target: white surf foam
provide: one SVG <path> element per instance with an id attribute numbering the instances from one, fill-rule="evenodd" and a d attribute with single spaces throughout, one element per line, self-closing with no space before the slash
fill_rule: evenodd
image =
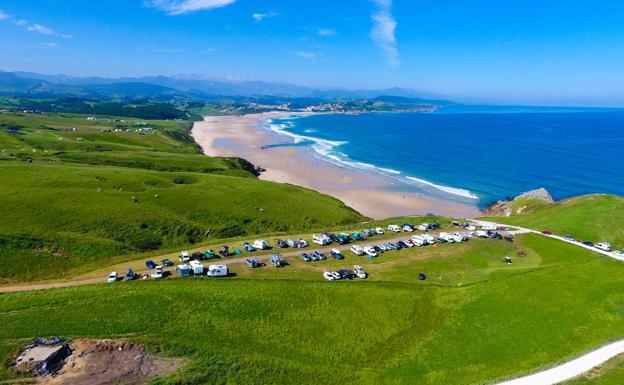
<path id="1" fill-rule="evenodd" d="M 269 119 L 265 127 L 269 130 L 281 135 L 291 137 L 295 143 L 300 143 L 306 141 L 312 143 L 310 146 L 320 157 L 338 166 L 346 167 L 378 173 L 397 179 L 412 185 L 427 186 L 448 194 L 470 199 L 478 200 L 480 198 L 468 190 L 464 189 L 441 185 L 438 185 L 424 179 L 408 176 L 403 179 L 396 177 L 402 174 L 400 171 L 388 168 L 380 167 L 373 164 L 363 162 L 353 161 L 345 154 L 335 150 L 341 146 L 350 143 L 347 141 L 332 141 L 316 137 L 296 134 L 289 131 L 286 129 L 294 127 L 295 122 L 286 121 L 279 124 Z"/>

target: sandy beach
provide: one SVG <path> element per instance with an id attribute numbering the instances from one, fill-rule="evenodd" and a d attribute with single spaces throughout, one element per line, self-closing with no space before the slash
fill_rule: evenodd
<path id="1" fill-rule="evenodd" d="M 416 194 L 392 191 L 392 182 L 365 172 L 335 165 L 317 157 L 312 149 L 304 147 L 272 147 L 263 149 L 267 144 L 288 143 L 288 139 L 260 127 L 262 120 L 305 114 L 297 113 L 272 112 L 261 114 L 253 114 L 241 116 L 210 116 L 194 124 L 192 134 L 207 156 L 237 156 L 248 160 L 255 165 L 267 169 L 259 177 L 264 180 L 292 184 L 315 190 L 335 197 L 364 215 L 377 219 L 395 216 L 424 214 L 430 212 L 437 214 L 458 217 L 474 217 L 479 215 L 478 209 L 474 206 L 439 200 Z"/>

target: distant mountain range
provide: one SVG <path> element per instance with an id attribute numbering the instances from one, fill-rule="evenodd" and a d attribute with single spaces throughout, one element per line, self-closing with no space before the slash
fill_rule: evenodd
<path id="1" fill-rule="evenodd" d="M 73 97 L 102 99 L 119 98 L 145 98 L 161 100 L 188 99 L 210 100 L 221 98 L 250 98 L 255 97 L 300 98 L 326 100 L 345 99 L 371 99 L 381 97 L 399 97 L 414 103 L 441 104 L 450 104 L 451 102 L 437 98 L 431 95 L 405 88 L 393 88 L 374 90 L 319 89 L 284 83 L 275 83 L 259 81 L 244 81 L 212 80 L 190 77 L 172 77 L 158 76 L 130 78 L 77 77 L 65 75 L 50 75 L 27 72 L 0 72 L 0 96 L 14 96 L 44 98 Z"/>

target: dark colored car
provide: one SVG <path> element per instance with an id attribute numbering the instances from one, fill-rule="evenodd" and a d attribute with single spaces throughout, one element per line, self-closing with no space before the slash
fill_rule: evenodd
<path id="1" fill-rule="evenodd" d="M 145 266 L 149 269 L 155 269 L 157 265 L 153 260 L 149 260 L 145 262 Z"/>
<path id="2" fill-rule="evenodd" d="M 260 267 L 262 264 L 259 259 L 255 258 L 247 258 L 245 262 L 249 267 L 254 268 Z"/>
<path id="3" fill-rule="evenodd" d="M 280 248 L 285 248 L 289 247 L 287 241 L 280 239 L 278 239 L 277 242 L 277 246 Z"/>
<path id="4" fill-rule="evenodd" d="M 175 264 L 169 259 L 164 259 L 162 260 L 161 261 L 162 265 L 165 266 L 172 266 Z"/>
<path id="5" fill-rule="evenodd" d="M 204 254 L 201 252 L 197 251 L 192 253 L 191 258 L 198 261 L 204 259 Z"/>
<path id="6" fill-rule="evenodd" d="M 228 246 L 224 246 L 220 249 L 219 254 L 222 257 L 228 257 L 230 253 L 229 252 L 229 248 Z"/>
<path id="7" fill-rule="evenodd" d="M 552 235 L 552 232 L 548 231 L 542 231 L 542 234 L 547 235 Z"/>
<path id="8" fill-rule="evenodd" d="M 327 258 L 323 253 L 317 250 L 312 252 L 314 253 L 313 254 L 318 257 L 319 260 L 326 260 Z"/>
<path id="9" fill-rule="evenodd" d="M 124 279 L 127 281 L 134 280 L 136 277 L 134 271 L 131 269 L 127 269 L 125 274 Z"/>
<path id="10" fill-rule="evenodd" d="M 588 246 L 594 246 L 594 243 L 590 241 L 583 241 L 582 244 Z"/>
<path id="11" fill-rule="evenodd" d="M 420 274 L 419 272 L 418 279 L 422 281 L 426 280 L 427 277 L 426 274 L 421 272 Z"/>
<path id="12" fill-rule="evenodd" d="M 346 244 L 350 242 L 350 238 L 348 236 L 344 235 L 339 235 L 337 236 L 336 237 L 336 242 L 340 244 Z"/>
<path id="13" fill-rule="evenodd" d="M 344 255 L 342 253 L 338 252 L 336 252 L 332 250 L 331 252 L 331 256 L 334 258 L 339 260 L 344 259 Z"/>
<path id="14" fill-rule="evenodd" d="M 336 272 L 340 275 L 341 279 L 352 279 L 354 275 L 355 274 L 351 271 L 346 269 L 340 269 Z"/>

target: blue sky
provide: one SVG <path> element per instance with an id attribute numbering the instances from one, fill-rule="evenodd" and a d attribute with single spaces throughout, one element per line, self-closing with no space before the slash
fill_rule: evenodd
<path id="1" fill-rule="evenodd" d="M 113 0 L 102 1 L 64 0 L 1 0 L 0 5 L 0 69 L 113 77 L 126 76 L 196 74 L 209 78 L 251 79 L 286 82 L 321 87 L 373 88 L 401 86 L 463 100 L 503 103 L 578 105 L 624 105 L 624 1 L 446 0 L 318 0 L 314 1 L 204 0 Z"/>

